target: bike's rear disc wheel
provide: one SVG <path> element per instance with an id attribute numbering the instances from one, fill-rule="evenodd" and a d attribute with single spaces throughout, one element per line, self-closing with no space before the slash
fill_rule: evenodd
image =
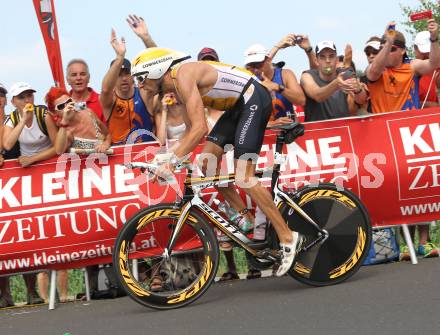
<path id="1" fill-rule="evenodd" d="M 288 273 L 294 278 L 308 285 L 321 286 L 335 284 L 345 280 L 357 272 L 368 252 L 371 240 L 371 227 L 368 212 L 356 196 L 347 190 L 338 190 L 335 185 L 327 184 L 322 184 L 315 187 L 306 187 L 294 195 L 294 200 L 320 227 L 325 229 L 329 234 L 328 238 L 322 243 L 316 245 L 306 251 L 300 252 L 297 256 L 294 264 Z M 316 229 L 305 223 L 304 219 L 287 205 L 283 205 L 281 209 L 282 214 L 291 229 L 297 231 L 305 237 L 305 246 L 316 238 Z"/>
<path id="2" fill-rule="evenodd" d="M 218 245 L 212 230 L 208 225 L 203 217 L 193 212 L 189 215 L 178 237 L 174 248 L 166 254 L 166 248 L 178 219 L 180 215 L 180 210 L 173 208 L 171 204 L 161 204 L 140 211 L 126 223 L 117 238 L 113 259 L 119 282 L 130 297 L 140 304 L 157 309 L 168 309 L 182 307 L 198 299 L 207 289 L 213 281 L 218 268 L 219 256 Z"/>

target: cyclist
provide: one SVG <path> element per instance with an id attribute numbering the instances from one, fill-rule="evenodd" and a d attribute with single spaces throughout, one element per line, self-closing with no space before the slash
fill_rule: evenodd
<path id="1" fill-rule="evenodd" d="M 184 119 L 190 129 L 180 140 L 180 145 L 173 149 L 173 153 L 169 161 L 162 165 L 155 173 L 159 176 L 168 176 L 187 155 L 192 152 L 208 132 L 204 107 L 209 107 L 225 111 L 209 134 L 202 155 L 214 155 L 218 166 L 224 153 L 225 144 L 233 144 L 236 169 L 236 184 L 249 195 L 272 223 L 280 241 L 281 264 L 275 272 L 275 276 L 282 276 L 289 270 L 293 263 L 300 238 L 298 233 L 290 230 L 276 207 L 268 190 L 263 187 L 255 176 L 256 163 L 263 142 L 264 132 L 272 111 L 271 95 L 249 71 L 237 67 L 216 62 L 183 62 L 191 57 L 187 54 L 169 49 L 153 47 L 143 51 L 133 60 L 131 72 L 138 82 L 139 88 L 146 90 L 149 96 L 173 92 L 186 109 Z M 245 207 L 233 185 L 220 190 L 225 199 L 236 209 Z"/>

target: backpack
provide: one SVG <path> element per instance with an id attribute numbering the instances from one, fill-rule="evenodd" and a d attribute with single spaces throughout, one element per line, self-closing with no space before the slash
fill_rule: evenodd
<path id="1" fill-rule="evenodd" d="M 47 127 L 45 121 L 45 117 L 47 113 L 47 109 L 46 106 L 42 105 L 35 105 L 34 108 L 34 112 L 36 115 L 37 122 L 40 129 L 47 137 L 48 135 Z M 20 119 L 20 115 L 18 111 L 14 110 L 9 116 L 12 122 L 14 127 L 19 123 Z"/>
<path id="2" fill-rule="evenodd" d="M 383 228 L 385 229 L 374 230 L 372 236 L 372 241 L 370 249 L 366 259 L 362 265 L 370 265 L 390 262 L 399 260 L 400 250 L 394 231 L 390 228 Z"/>

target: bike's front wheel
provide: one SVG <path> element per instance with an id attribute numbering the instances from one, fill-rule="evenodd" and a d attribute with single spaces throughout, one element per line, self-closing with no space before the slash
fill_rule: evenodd
<path id="1" fill-rule="evenodd" d="M 324 240 L 307 250 L 299 253 L 289 273 L 292 277 L 308 285 L 321 286 L 334 284 L 344 281 L 357 272 L 369 250 L 371 239 L 371 227 L 368 212 L 359 199 L 351 192 L 332 184 L 321 184 L 317 186 L 306 187 L 292 195 L 292 199 L 311 219 L 328 232 L 328 237 Z M 284 202 L 280 208 L 282 214 L 291 229 L 297 231 L 305 237 L 304 245 L 309 245 L 317 238 L 316 229 L 310 224 L 291 207 Z"/>
<path id="2" fill-rule="evenodd" d="M 187 218 L 171 251 L 167 249 L 168 245 L 181 213 L 179 209 L 174 208 L 172 204 L 161 204 L 141 210 L 126 222 L 118 236 L 115 245 L 113 260 L 118 280 L 129 296 L 140 304 L 157 309 L 170 309 L 184 306 L 198 299 L 207 289 L 213 281 L 218 268 L 219 256 L 218 244 L 212 229 L 201 215 L 192 211 Z"/>

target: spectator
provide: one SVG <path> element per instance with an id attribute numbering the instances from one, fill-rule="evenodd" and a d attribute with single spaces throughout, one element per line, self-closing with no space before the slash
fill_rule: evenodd
<path id="1" fill-rule="evenodd" d="M 345 72 L 344 77 L 350 76 L 357 79 L 357 72 L 356 67 L 352 59 L 352 48 L 350 44 L 347 44 L 344 55 L 338 55 L 338 61 L 336 69 L 336 73 L 340 73 Z M 357 104 L 354 100 L 354 96 L 349 94 L 347 97 L 347 101 L 349 109 L 349 115 L 363 115 L 367 114 L 366 108 L 368 104 L 368 99 L 364 105 Z M 359 78 L 359 83 L 366 92 L 368 92 L 367 85 L 363 83 Z"/>
<path id="2" fill-rule="evenodd" d="M 272 93 L 272 99 L 273 111 L 268 126 L 286 123 L 291 123 L 294 115 L 294 108 L 293 104 L 304 105 L 305 101 L 305 96 L 294 74 L 291 70 L 278 68 L 272 65 L 272 59 L 268 57 L 268 52 L 261 44 L 256 44 L 249 47 L 245 52 L 245 64 L 246 68 L 259 78 L 264 86 Z"/>
<path id="3" fill-rule="evenodd" d="M 419 97 L 421 104 L 421 108 L 430 107 L 434 107 L 439 105 L 439 101 L 437 95 L 437 90 L 440 86 L 440 80 L 439 71 L 437 68 L 433 73 L 422 75 L 419 80 Z M 430 31 L 422 31 L 417 34 L 414 41 L 414 51 L 416 59 L 424 60 L 429 59 L 430 48 L 431 44 L 430 39 Z"/>
<path id="4" fill-rule="evenodd" d="M 376 56 L 379 52 L 380 50 L 380 46 L 381 38 L 377 36 L 373 36 L 369 38 L 369 39 L 366 43 L 365 48 L 364 46 L 364 51 L 367 57 L 368 64 L 371 64 Z"/>
<path id="5" fill-rule="evenodd" d="M 131 65 L 130 61 L 124 58 L 126 53 L 125 40 L 122 38 L 120 42 L 117 40 L 115 31 L 112 29 L 111 40 L 111 44 L 116 53 L 116 58 L 111 63 L 110 68 L 103 80 L 100 100 L 103 110 L 104 117 L 107 121 L 107 123 L 112 139 L 112 144 L 124 144 L 133 132 L 139 131 L 142 134 L 134 136 L 132 142 L 139 137 L 144 141 L 153 141 L 153 122 L 152 117 L 146 107 L 146 93 L 142 92 L 134 85 L 134 81 L 130 74 Z"/>
<path id="6" fill-rule="evenodd" d="M 88 108 L 90 108 L 97 116 L 101 121 L 105 122 L 103 114 L 101 105 L 99 99 L 99 94 L 89 87 L 88 86 L 90 79 L 90 75 L 89 68 L 87 64 L 84 60 L 80 59 L 72 59 L 68 64 L 66 70 L 67 74 L 66 75 L 67 82 L 71 88 L 69 94 L 73 100 L 73 102 L 86 102 Z"/>
<path id="7" fill-rule="evenodd" d="M 6 150 L 11 150 L 17 142 L 19 142 L 21 155 L 17 158 L 22 167 L 26 167 L 36 162 L 51 158 L 56 154 L 53 145 L 56 135 L 56 129 L 48 127 L 49 119 L 47 112 L 46 106 L 40 105 L 34 105 L 34 92 L 36 92 L 28 83 L 20 82 L 13 85 L 11 89 L 12 98 L 11 103 L 17 108 L 7 118 L 3 132 L 3 145 Z"/>
<path id="8" fill-rule="evenodd" d="M 430 50 L 429 59 L 415 59 L 411 60 L 407 57 L 406 50 L 406 43 L 405 38 L 401 32 L 390 29 L 388 28 L 396 23 L 391 22 L 387 27 L 381 41 L 381 49 L 370 65 L 366 68 L 366 74 L 369 82 L 368 85 L 373 113 L 378 113 L 402 110 L 408 110 L 420 108 L 418 92 L 418 85 L 416 76 L 432 73 L 436 68 L 440 66 L 440 48 L 438 42 L 438 25 L 432 18 L 428 22 L 428 30 L 430 34 Z"/>
<path id="9" fill-rule="evenodd" d="M 45 106 L 34 106 L 34 94 L 35 90 L 27 83 L 16 83 L 11 87 L 10 91 L 12 95 L 12 104 L 17 108 L 6 118 L 2 136 L 3 147 L 8 150 L 4 156 L 9 159 L 18 159 L 22 166 L 28 166 L 33 163 L 53 156 L 55 153 L 50 140 L 43 130 L 49 129 L 47 119 L 45 113 L 46 110 Z M 36 274 L 23 274 L 23 277 L 27 291 L 27 303 L 32 305 L 43 303 L 36 290 Z M 0 288 L 1 294 L 0 303 L 0 307 L 8 307 L 14 305 L 9 284 L 9 277 L 0 277 Z M 6 90 L 3 86 L 0 95 L 0 105 L 2 105 L 0 112 L 1 116 L 4 117 L 4 107 L 6 104 Z M 55 138 L 57 132 L 50 131 L 51 138 Z M 20 150 L 23 155 L 20 155 Z"/>
<path id="10" fill-rule="evenodd" d="M 54 114 L 58 114 L 60 120 L 59 125 L 60 128 L 56 136 L 55 147 L 57 154 L 61 154 L 65 152 L 70 148 L 81 149 L 91 149 L 98 153 L 105 153 L 110 146 L 111 139 L 107 128 L 87 106 L 83 109 L 75 107 L 72 99 L 64 89 L 52 87 L 46 96 L 46 100 L 50 111 Z"/>
<path id="11" fill-rule="evenodd" d="M 305 122 L 323 120 L 350 116 L 347 95 L 353 95 L 355 103 L 362 104 L 366 102 L 366 92 L 356 78 L 350 78 L 344 79 L 344 73 L 337 74 L 336 70 L 338 58 L 337 57 L 335 44 L 331 41 L 323 41 L 318 43 L 315 49 L 317 60 L 318 68 L 305 71 L 301 77 L 301 85 L 306 95 L 305 114 Z"/>
<path id="12" fill-rule="evenodd" d="M 380 44 L 381 38 L 377 36 L 373 36 L 368 39 L 364 48 L 364 51 L 367 58 L 368 64 L 371 64 L 374 59 L 378 53 L 380 49 Z M 367 115 L 372 112 L 371 104 L 369 96 L 368 85 L 368 80 L 365 73 L 360 77 L 361 83 L 366 91 L 368 96 L 366 104 L 361 105 L 358 111 L 358 114 L 363 115 Z"/>
<path id="13" fill-rule="evenodd" d="M 430 235 L 430 222 L 424 222 L 414 226 L 410 226 L 410 231 L 413 241 L 417 229 L 419 238 L 417 252 L 419 255 L 425 258 L 438 257 L 439 255 L 438 247 L 431 242 Z M 431 74 L 422 75 L 419 80 L 419 98 L 422 103 L 421 108 L 438 106 L 438 99 L 436 93 L 436 87 L 439 80 L 437 69 Z M 422 60 L 429 59 L 429 56 L 431 44 L 429 31 L 424 31 L 417 34 L 414 41 L 414 50 L 416 58 Z M 404 245 L 399 257 L 401 261 L 410 261 L 410 255 L 408 246 Z"/>

